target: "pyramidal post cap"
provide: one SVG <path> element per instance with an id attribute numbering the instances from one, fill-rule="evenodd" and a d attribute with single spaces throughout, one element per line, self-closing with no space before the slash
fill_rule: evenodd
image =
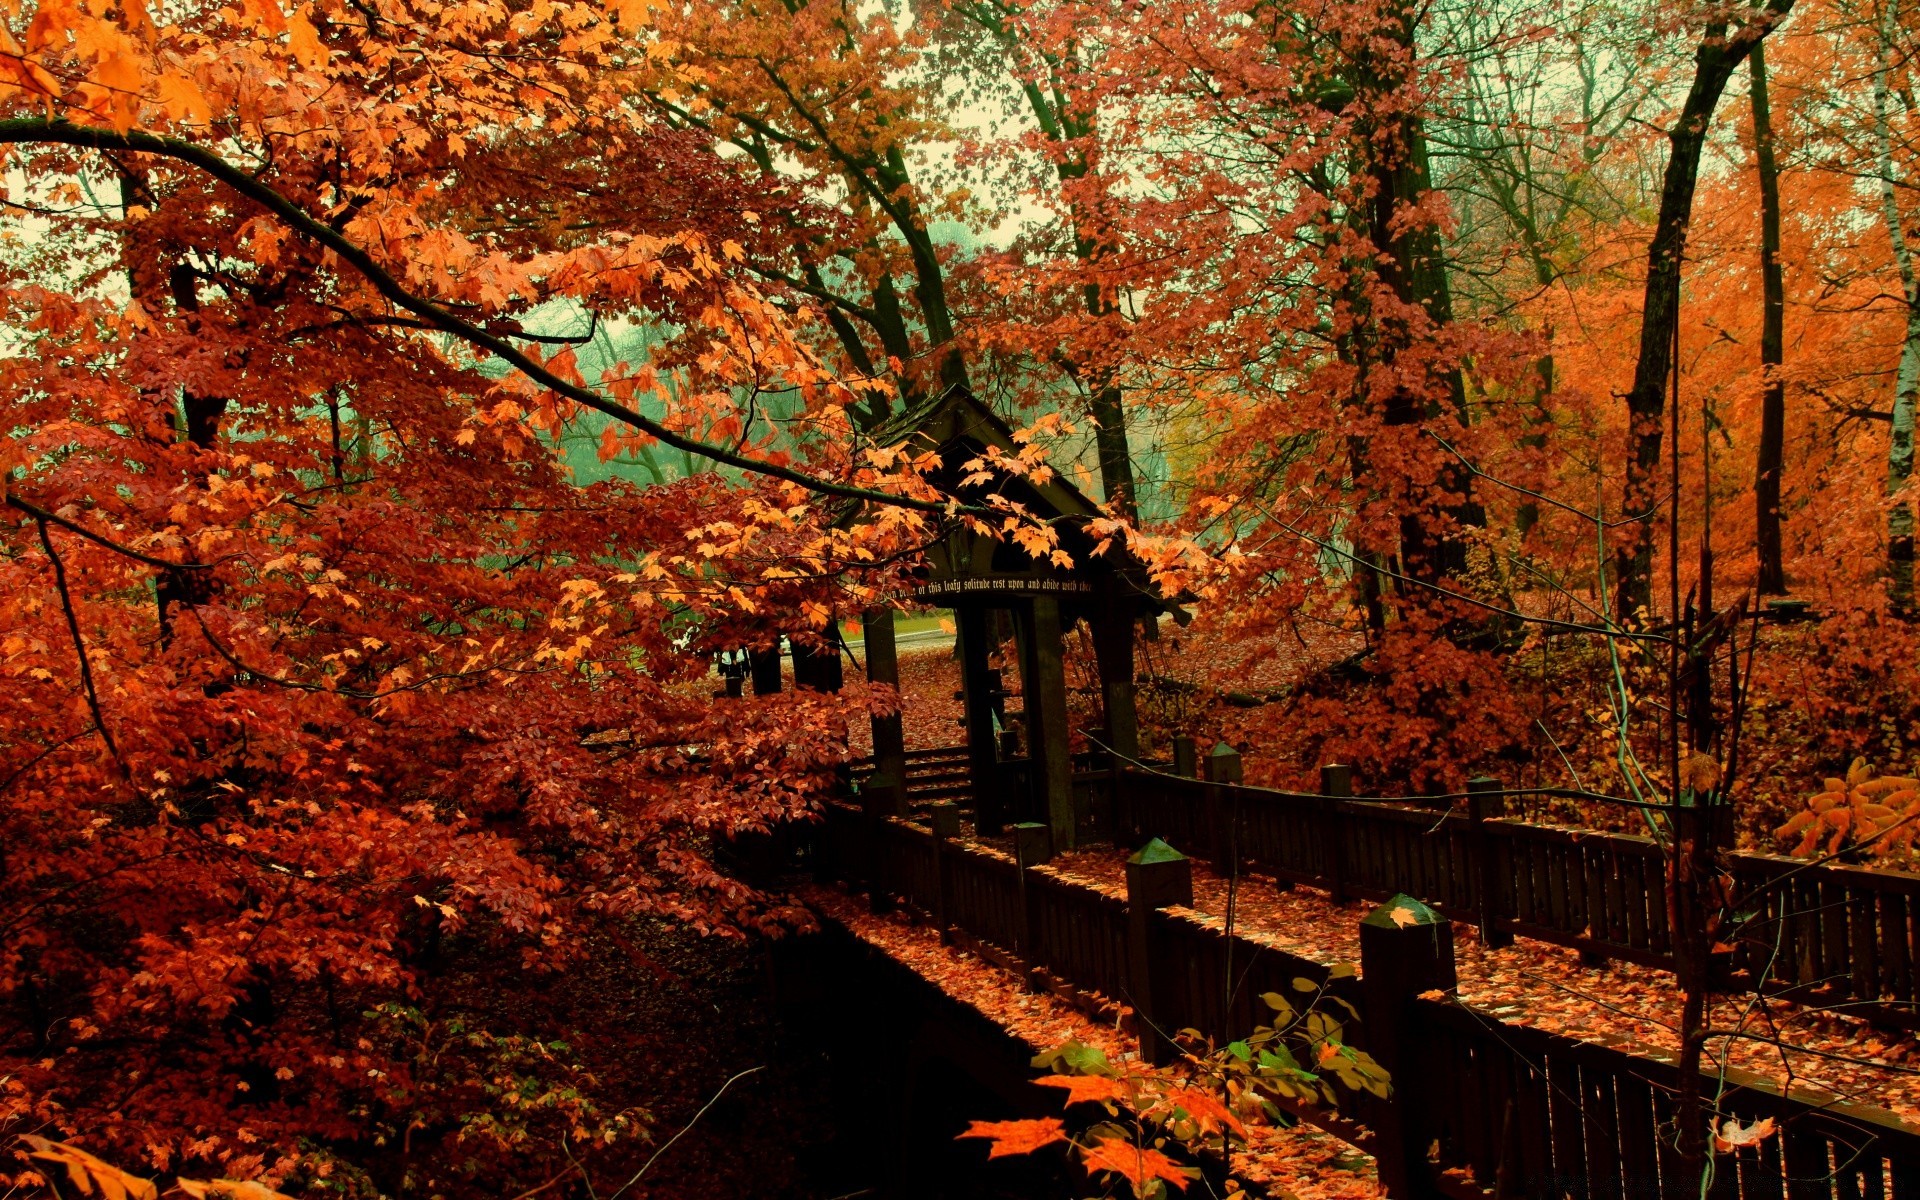
<path id="1" fill-rule="evenodd" d="M 1186 857 L 1162 839 L 1156 837 L 1151 839 L 1126 860 L 1130 864 L 1142 865 L 1166 862 L 1184 861 Z"/>
<path id="2" fill-rule="evenodd" d="M 1361 924 L 1382 928 L 1401 928 L 1438 925 L 1447 919 L 1428 905 L 1401 892 L 1382 903 L 1361 920 Z"/>
<path id="3" fill-rule="evenodd" d="M 1231 745 L 1223 741 L 1218 743 L 1209 753 L 1213 757 L 1238 755 L 1238 751 Z"/>

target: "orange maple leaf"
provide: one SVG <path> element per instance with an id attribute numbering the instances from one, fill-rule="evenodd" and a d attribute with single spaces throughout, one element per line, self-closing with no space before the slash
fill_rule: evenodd
<path id="1" fill-rule="evenodd" d="M 1165 1180 L 1181 1190 L 1186 1188 L 1192 1173 L 1158 1150 L 1138 1147 L 1122 1138 L 1107 1138 L 1084 1151 L 1083 1162 L 1090 1175 L 1103 1171 L 1120 1175 L 1128 1180 L 1137 1195 L 1144 1194 L 1147 1185 L 1154 1180 Z"/>
<path id="2" fill-rule="evenodd" d="M 1127 1097 L 1129 1090 L 1123 1082 L 1108 1077 L 1091 1075 L 1053 1075 L 1034 1080 L 1039 1085 L 1068 1089 L 1067 1105 L 1084 1102 L 1099 1102 Z"/>
<path id="3" fill-rule="evenodd" d="M 958 1134 L 957 1138 L 991 1138 L 990 1158 L 1030 1153 L 1049 1144 L 1066 1140 L 1063 1123 L 1059 1118 L 1048 1117 L 1039 1119 L 996 1122 L 973 1121 L 965 1132 Z"/>
<path id="4" fill-rule="evenodd" d="M 1244 1134 L 1244 1125 L 1217 1096 L 1202 1090 L 1186 1087 L 1176 1087 L 1167 1092 L 1166 1099 L 1171 1105 L 1183 1109 L 1203 1133 L 1228 1128 L 1237 1134 Z"/>

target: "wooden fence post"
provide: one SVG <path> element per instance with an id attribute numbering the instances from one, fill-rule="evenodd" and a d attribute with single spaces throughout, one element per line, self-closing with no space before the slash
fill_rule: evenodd
<path id="1" fill-rule="evenodd" d="M 1320 850 L 1331 902 L 1337 905 L 1347 903 L 1344 833 L 1339 805 L 1341 800 L 1352 796 L 1352 767 L 1345 764 L 1326 764 L 1321 767 L 1321 793 L 1318 815 Z"/>
<path id="2" fill-rule="evenodd" d="M 1197 748 L 1194 739 L 1186 735 L 1177 735 L 1172 738 L 1173 774 L 1189 778 L 1195 778 L 1199 775 L 1196 766 Z"/>
<path id="3" fill-rule="evenodd" d="M 933 838 L 936 884 L 933 902 L 933 916 L 935 925 L 942 943 L 951 943 L 951 841 L 959 835 L 959 806 L 954 801 L 938 801 L 928 805 L 927 809 Z"/>
<path id="4" fill-rule="evenodd" d="M 1243 780 L 1243 766 L 1240 754 L 1223 741 L 1208 753 L 1205 763 L 1205 777 L 1209 786 L 1205 789 L 1205 816 L 1209 847 L 1208 858 L 1216 872 L 1229 876 L 1236 873 L 1236 839 L 1239 802 L 1233 787 Z"/>
<path id="5" fill-rule="evenodd" d="M 1038 913 L 1030 895 L 1029 868 L 1047 862 L 1053 855 L 1050 826 L 1037 822 L 1021 822 L 1012 826 L 1015 842 L 1015 859 L 1018 867 L 1019 939 L 1017 953 L 1028 969 L 1028 985 L 1037 989 L 1040 943 Z"/>
<path id="6" fill-rule="evenodd" d="M 1422 1040 L 1415 1022 L 1414 1000 L 1431 989 L 1450 991 L 1458 987 L 1450 921 L 1423 903 L 1401 893 L 1377 907 L 1360 922 L 1361 968 L 1365 1047 L 1390 1075 L 1391 1097 L 1376 1123 L 1374 1148 L 1381 1186 L 1392 1200 L 1440 1200 L 1426 1153 L 1434 1138 L 1433 1114 L 1450 1082 L 1430 1079 L 1418 1057 Z"/>
<path id="7" fill-rule="evenodd" d="M 890 815 L 882 812 L 867 812 L 860 821 L 867 838 L 862 854 L 870 911 L 876 914 L 891 913 L 897 908 L 890 884 L 889 864 L 884 849 Z"/>
<path id="8" fill-rule="evenodd" d="M 888 811 L 896 815 L 903 815 L 906 772 L 902 718 L 898 709 L 890 715 L 872 715 L 870 724 L 874 755 L 874 770 L 867 786 L 889 785 L 893 789 L 888 798 Z M 881 606 L 863 610 L 862 619 L 866 674 L 869 680 L 899 690 L 898 660 L 894 612 L 891 607 Z"/>
<path id="9" fill-rule="evenodd" d="M 1513 935 L 1503 926 L 1506 918 L 1496 855 L 1492 838 L 1485 826 L 1485 822 L 1505 816 L 1505 805 L 1501 781 L 1494 777 L 1479 776 L 1467 782 L 1470 824 L 1469 845 L 1474 862 L 1475 877 L 1479 903 L 1476 915 L 1479 935 L 1483 946 L 1493 949 L 1512 945 Z"/>
<path id="10" fill-rule="evenodd" d="M 1151 1064 L 1168 1062 L 1173 1053 L 1173 1045 L 1156 1023 L 1154 993 L 1152 924 L 1154 911 L 1172 905 L 1192 906 L 1193 898 L 1191 861 L 1157 837 L 1149 841 L 1126 861 L 1128 936 L 1128 980 L 1141 1056 Z"/>

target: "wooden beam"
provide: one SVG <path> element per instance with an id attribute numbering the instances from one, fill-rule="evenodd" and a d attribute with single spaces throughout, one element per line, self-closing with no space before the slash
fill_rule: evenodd
<path id="1" fill-rule="evenodd" d="M 963 697 L 971 782 L 975 801 L 975 820 L 980 834 L 999 834 L 1008 817 L 1008 804 L 998 769 L 992 703 L 993 680 L 988 661 L 991 648 L 987 610 L 969 605 L 956 610 L 959 647 L 961 653 Z"/>
<path id="2" fill-rule="evenodd" d="M 1028 632 L 1023 677 L 1029 757 L 1036 799 L 1041 802 L 1056 853 L 1076 848 L 1079 823 L 1072 792 L 1071 761 L 1062 640 L 1062 621 L 1058 599 L 1048 595 L 1032 596 L 1025 609 Z"/>
<path id="3" fill-rule="evenodd" d="M 1138 760 L 1139 742 L 1135 676 L 1134 619 L 1129 609 L 1117 603 L 1107 607 L 1093 618 L 1091 623 L 1102 688 L 1107 740 L 1111 749 L 1124 759 Z"/>
<path id="4" fill-rule="evenodd" d="M 883 786 L 891 788 L 892 812 L 904 811 L 905 771 L 904 737 L 901 714 L 897 711 L 890 715 L 875 715 L 870 718 L 876 771 L 868 788 Z M 864 610 L 862 620 L 866 672 L 869 682 L 888 685 L 898 692 L 899 676 L 894 610 L 884 606 Z"/>

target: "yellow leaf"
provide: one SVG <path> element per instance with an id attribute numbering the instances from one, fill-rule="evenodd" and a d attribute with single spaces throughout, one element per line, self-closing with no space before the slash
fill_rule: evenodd
<path id="1" fill-rule="evenodd" d="M 160 76 L 156 83 L 159 105 L 169 120 L 208 123 L 211 119 L 211 107 L 197 84 L 182 75 L 169 72 Z"/>
<path id="2" fill-rule="evenodd" d="M 328 56 L 325 48 L 320 41 L 318 31 L 308 18 L 304 6 L 288 20 L 289 44 L 293 55 L 302 66 L 311 69 L 316 69 L 326 64 Z"/>
<path id="3" fill-rule="evenodd" d="M 21 1135 L 20 1139 L 29 1149 L 29 1157 L 65 1168 L 68 1180 L 75 1192 L 82 1196 L 98 1196 L 103 1200 L 158 1200 L 158 1189 L 153 1183 L 128 1173 L 75 1146 L 33 1135 Z"/>
<path id="4" fill-rule="evenodd" d="M 646 25 L 654 4 L 652 0 L 615 0 L 614 9 L 617 22 L 624 29 L 630 31 L 638 30 Z"/>

